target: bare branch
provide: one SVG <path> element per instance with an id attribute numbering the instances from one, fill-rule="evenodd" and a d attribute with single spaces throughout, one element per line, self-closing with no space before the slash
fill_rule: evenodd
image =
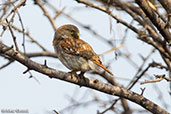
<path id="1" fill-rule="evenodd" d="M 152 80 L 147 80 L 140 83 L 142 84 L 153 83 L 162 81 L 163 80 L 170 81 L 171 83 L 171 78 L 166 77 L 165 74 L 163 75 L 153 75 L 158 79 Z"/>
<path id="2" fill-rule="evenodd" d="M 8 25 L 10 31 L 14 44 L 17 51 L 19 51 L 19 50 L 16 40 L 16 36 L 14 34 L 10 24 L 6 18 L 6 21 Z"/>
<path id="3" fill-rule="evenodd" d="M 113 12 L 111 12 L 106 9 L 96 5 L 90 2 L 83 0 L 76 0 L 77 2 L 82 3 L 86 5 L 97 9 L 101 11 L 105 12 L 115 19 L 117 20 L 117 22 L 122 24 L 126 26 L 132 30 L 136 33 L 140 33 L 142 32 L 133 26 L 127 23 L 118 17 L 113 14 L 111 13 Z"/>
<path id="4" fill-rule="evenodd" d="M 120 96 L 140 105 L 151 112 L 157 114 L 169 114 L 169 113 L 151 101 L 144 97 L 131 91 L 125 89 L 121 87 L 109 85 L 93 79 L 90 79 L 86 78 L 83 80 L 78 80 L 77 78 L 73 78 L 70 73 L 66 73 L 61 71 L 52 69 L 53 68 L 48 68 L 43 65 L 37 63 L 29 59 L 25 56 L 20 53 L 19 52 L 12 49 L 11 49 L 7 51 L 3 51 L 10 47 L 8 47 L 4 44 L 1 42 L 0 43 L 0 53 L 7 55 L 19 62 L 25 66 L 29 69 L 31 69 L 43 74 L 51 78 L 58 79 L 72 83 L 78 85 L 84 86 L 90 88 L 112 95 Z"/>
<path id="5" fill-rule="evenodd" d="M 57 28 L 54 20 L 47 11 L 46 8 L 45 8 L 43 3 L 39 0 L 34 0 L 34 3 L 38 5 L 44 13 L 44 14 L 49 20 L 55 32 L 56 28 Z"/>
<path id="6" fill-rule="evenodd" d="M 150 8 L 147 2 L 148 1 L 136 0 L 137 3 L 142 9 L 150 19 L 152 23 L 156 26 L 166 41 L 169 43 L 171 42 L 171 33 L 170 33 L 168 28 L 165 28 L 165 24 L 163 23 L 159 17 L 157 17 L 153 10 Z"/>
<path id="7" fill-rule="evenodd" d="M 0 25 L 2 25 L 7 18 L 14 12 L 12 11 L 16 11 L 16 9 L 18 9 L 20 7 L 25 5 L 26 1 L 27 0 L 22 0 L 19 2 L 20 3 L 16 5 L 11 11 L 4 19 L 0 21 Z"/>

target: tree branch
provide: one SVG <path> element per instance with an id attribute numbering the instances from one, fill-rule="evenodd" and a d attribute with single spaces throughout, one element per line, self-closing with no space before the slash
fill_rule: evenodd
<path id="1" fill-rule="evenodd" d="M 151 9 L 146 1 L 138 0 L 136 0 L 137 4 L 140 6 L 147 16 L 151 21 L 157 28 L 160 32 L 166 41 L 169 43 L 171 42 L 171 33 L 170 33 L 168 28 L 165 28 L 165 25 L 160 18 L 156 16 L 155 12 Z"/>
<path id="2" fill-rule="evenodd" d="M 119 96 L 127 99 L 137 104 L 138 104 L 151 112 L 157 114 L 169 114 L 169 113 L 156 104 L 144 97 L 143 96 L 136 93 L 128 90 L 121 87 L 109 85 L 101 82 L 96 79 L 91 79 L 85 78 L 85 80 L 79 80 L 78 78 L 72 77 L 70 73 L 66 73 L 58 70 L 53 69 L 43 65 L 37 63 L 31 60 L 27 57 L 17 51 L 13 50 L 15 49 L 10 49 L 9 51 L 9 47 L 4 44 L 1 41 L 0 44 L 0 53 L 3 54 L 7 55 L 15 60 L 19 62 L 25 66 L 30 70 L 34 70 L 40 73 L 44 74 L 49 77 L 52 78 L 58 79 L 79 85 L 97 90 L 107 94 L 112 95 Z"/>
<path id="3" fill-rule="evenodd" d="M 34 3 L 39 6 L 44 13 L 45 16 L 47 17 L 51 24 L 54 30 L 54 32 L 57 28 L 55 22 L 55 21 L 50 15 L 47 11 L 46 8 L 45 8 L 43 3 L 39 0 L 34 0 Z"/>

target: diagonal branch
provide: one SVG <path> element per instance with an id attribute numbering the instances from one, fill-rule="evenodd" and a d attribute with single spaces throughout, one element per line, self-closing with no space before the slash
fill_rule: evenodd
<path id="1" fill-rule="evenodd" d="M 160 32 L 166 41 L 169 43 L 171 42 L 171 33 L 170 33 L 168 28 L 165 28 L 165 25 L 160 18 L 156 16 L 155 12 L 150 8 L 146 0 L 141 1 L 143 0 L 136 0 L 136 3 L 140 6 L 147 16 L 151 21 L 157 28 Z"/>
<path id="2" fill-rule="evenodd" d="M 129 28 L 136 33 L 139 34 L 142 32 L 135 27 L 129 24 L 121 19 L 115 15 L 110 11 L 105 8 L 101 7 L 99 7 L 99 6 L 85 0 L 75 0 L 79 3 L 82 3 L 86 5 L 99 10 L 106 13 L 112 17 L 112 18 L 116 19 L 117 22 L 120 23 Z"/>
<path id="3" fill-rule="evenodd" d="M 81 86 L 79 85 L 86 87 L 97 90 L 98 91 L 109 94 L 110 95 L 121 96 L 119 97 L 125 98 L 137 104 L 138 104 L 151 112 L 157 114 L 169 114 L 169 113 L 156 104 L 144 97 L 143 96 L 136 93 L 128 90 L 121 87 L 109 85 L 101 82 L 97 80 L 85 78 L 85 80 L 80 80 L 74 77 L 73 77 L 68 73 L 63 72 L 58 70 L 55 70 L 44 65 L 39 64 L 31 60 L 22 54 L 17 51 L 16 51 L 13 49 L 11 49 L 7 46 L 1 42 L 0 43 L 0 53 L 7 55 L 15 60 L 19 62 L 25 66 L 30 70 L 34 70 L 40 73 L 44 74 L 49 77 L 52 78 L 58 79 L 72 83 Z"/>
<path id="4" fill-rule="evenodd" d="M 50 15 L 46 9 L 43 3 L 39 0 L 34 0 L 34 3 L 39 6 L 44 13 L 45 16 L 47 17 L 51 24 L 54 30 L 58 29 L 57 28 L 55 22 L 55 21 Z"/>

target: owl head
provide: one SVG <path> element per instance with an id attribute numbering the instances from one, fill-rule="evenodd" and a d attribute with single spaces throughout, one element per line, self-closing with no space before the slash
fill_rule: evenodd
<path id="1" fill-rule="evenodd" d="M 68 38 L 72 38 L 79 39 L 79 35 L 80 37 L 79 32 L 79 31 L 77 27 L 73 25 L 69 24 L 65 24 L 67 25 L 64 25 L 60 27 L 56 30 L 54 38 L 58 40 Z"/>

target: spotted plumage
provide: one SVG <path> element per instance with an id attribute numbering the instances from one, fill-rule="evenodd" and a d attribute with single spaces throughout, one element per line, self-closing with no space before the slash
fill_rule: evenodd
<path id="1" fill-rule="evenodd" d="M 103 66 L 101 61 L 97 54 L 93 51 L 92 47 L 86 42 L 80 39 L 79 36 L 79 31 L 77 27 L 73 25 L 63 25 L 56 30 L 53 42 L 53 45 L 56 52 L 60 61 L 69 69 L 75 72 L 79 71 L 84 72 L 91 70 L 97 71 L 98 69 L 98 67 L 100 67 L 107 71 L 109 74 L 113 75 L 107 68 Z"/>

